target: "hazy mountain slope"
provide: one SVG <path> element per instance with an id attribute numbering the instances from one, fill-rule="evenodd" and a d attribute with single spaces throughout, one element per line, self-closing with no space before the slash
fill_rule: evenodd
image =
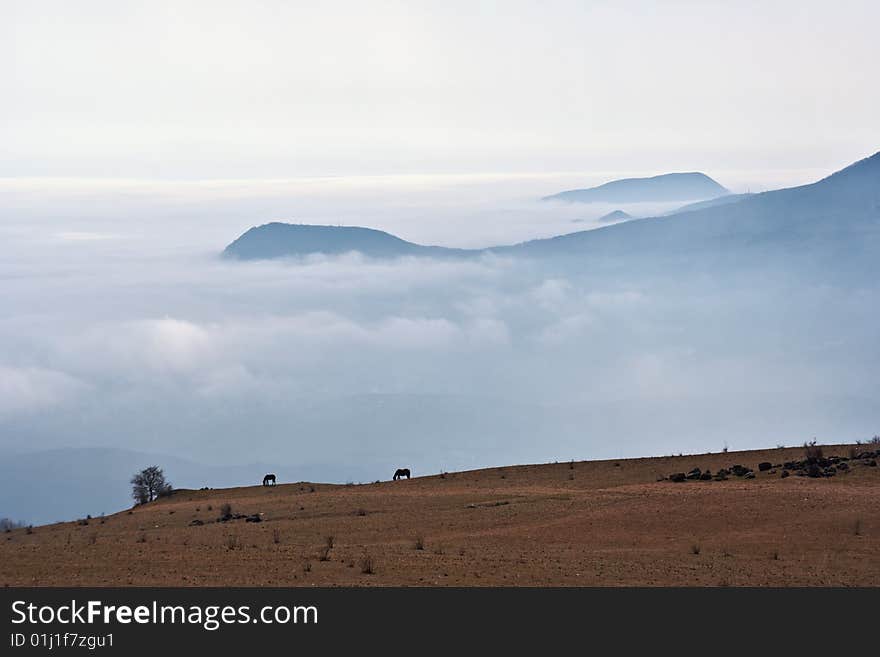
<path id="1" fill-rule="evenodd" d="M 365 473 L 356 467 L 347 468 L 343 463 L 331 466 L 311 465 L 286 466 L 281 464 L 254 463 L 219 466 L 200 464 L 174 456 L 112 448 L 65 448 L 35 452 L 3 454 L 0 460 L 0 516 L 31 523 L 43 523 L 80 518 L 115 512 L 132 504 L 130 478 L 136 472 L 150 465 L 159 465 L 176 488 L 226 487 L 259 483 L 266 472 L 276 472 L 280 481 L 325 480 L 343 483 L 347 480 L 360 480 Z"/>
<path id="2" fill-rule="evenodd" d="M 726 189 L 708 176 L 699 172 L 665 174 L 652 177 L 615 180 L 593 188 L 569 190 L 546 197 L 542 200 L 556 200 L 570 202 L 606 202 L 621 203 L 697 200 L 717 197 L 726 193 Z"/>
<path id="3" fill-rule="evenodd" d="M 783 247 L 794 250 L 819 248 L 834 251 L 844 247 L 863 251 L 876 249 L 880 224 L 880 152 L 813 184 L 752 195 L 737 202 L 662 217 L 629 221 L 607 227 L 492 249 L 496 253 L 537 257 L 574 255 L 587 257 L 591 255 L 622 257 L 649 254 L 699 253 L 716 249 L 732 250 L 741 247 Z"/>
<path id="4" fill-rule="evenodd" d="M 669 215 L 703 209 L 720 205 L 725 205 L 738 202 L 751 196 L 751 193 L 746 193 L 742 194 L 727 194 L 723 196 L 707 200 L 694 202 L 675 209 L 669 212 L 664 214 Z"/>

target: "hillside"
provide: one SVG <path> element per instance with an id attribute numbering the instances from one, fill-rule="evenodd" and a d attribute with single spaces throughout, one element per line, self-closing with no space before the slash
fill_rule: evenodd
<path id="1" fill-rule="evenodd" d="M 734 453 L 518 466 L 451 473 L 361 485 L 335 485 L 299 483 L 212 490 L 179 490 L 172 497 L 106 517 L 10 531 L 0 543 L 0 585 L 172 585 L 176 586 L 453 585 L 804 585 L 880 586 L 880 516 L 880 468 L 870 466 L 877 454 L 838 463 L 836 476 L 812 478 L 793 468 L 785 478 L 782 467 L 760 472 L 758 463 L 780 464 L 805 458 L 801 447 Z M 725 480 L 671 482 L 663 477 L 697 468 L 714 472 L 737 465 L 747 466 L 755 476 L 730 474 Z M 851 455 L 868 447 L 824 446 L 824 457 Z M 221 506 L 229 503 L 233 519 L 220 521 Z"/>
<path id="2" fill-rule="evenodd" d="M 672 201 L 703 200 L 718 197 L 728 193 L 727 189 L 705 174 L 698 172 L 664 174 L 652 177 L 623 179 L 611 181 L 593 188 L 568 190 L 541 199 L 586 203 L 595 202 L 628 203 Z"/>

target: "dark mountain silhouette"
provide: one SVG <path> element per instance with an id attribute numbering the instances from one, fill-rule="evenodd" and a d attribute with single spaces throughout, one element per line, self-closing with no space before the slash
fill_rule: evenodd
<path id="1" fill-rule="evenodd" d="M 615 180 L 593 188 L 569 190 L 546 197 L 542 200 L 556 200 L 570 202 L 598 202 L 621 203 L 671 201 L 700 200 L 718 197 L 729 192 L 725 188 L 702 172 L 664 174 L 652 177 Z"/>
<path id="2" fill-rule="evenodd" d="M 381 231 L 362 228 L 294 225 L 275 223 L 251 229 L 226 248 L 225 254 L 244 259 L 270 258 L 321 253 L 329 254 L 358 251 L 373 257 L 422 256 L 465 256 L 491 253 L 542 258 L 576 257 L 582 260 L 597 257 L 616 259 L 650 255 L 691 255 L 750 247 L 763 248 L 785 248 L 796 252 L 819 248 L 843 255 L 876 250 L 880 228 L 880 152 L 813 184 L 756 194 L 738 195 L 738 200 L 681 211 L 666 216 L 626 221 L 609 226 L 511 245 L 478 250 L 451 249 L 413 244 Z"/>
<path id="3" fill-rule="evenodd" d="M 224 249 L 224 256 L 242 259 L 263 259 L 299 256 L 317 253 L 332 255 L 356 251 L 368 256 L 384 258 L 406 256 L 445 256 L 454 254 L 459 250 L 413 244 L 383 231 L 361 227 L 306 225 L 275 222 L 250 229 Z"/>

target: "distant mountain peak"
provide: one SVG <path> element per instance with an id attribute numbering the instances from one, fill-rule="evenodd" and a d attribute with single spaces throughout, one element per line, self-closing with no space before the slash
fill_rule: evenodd
<path id="1" fill-rule="evenodd" d="M 600 217 L 597 221 L 604 223 L 622 221 L 628 220 L 633 218 L 633 216 L 623 210 L 617 209 L 606 214 Z"/>
<path id="2" fill-rule="evenodd" d="M 619 203 L 703 200 L 720 196 L 729 193 L 727 189 L 702 172 L 684 172 L 663 174 L 644 178 L 630 178 L 611 181 L 596 187 L 564 191 L 544 198 L 543 200 L 558 200 L 570 202 L 610 202 Z"/>
<path id="3" fill-rule="evenodd" d="M 252 227 L 227 247 L 222 254 L 226 257 L 248 260 L 303 256 L 313 254 L 335 255 L 352 252 L 358 252 L 371 257 L 395 257 L 419 255 L 428 256 L 454 255 L 459 250 L 414 244 L 384 231 L 364 227 L 298 224 L 272 222 L 260 226 Z"/>

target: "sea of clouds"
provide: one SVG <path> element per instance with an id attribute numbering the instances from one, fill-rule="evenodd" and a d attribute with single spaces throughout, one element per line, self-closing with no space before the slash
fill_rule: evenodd
<path id="1" fill-rule="evenodd" d="M 250 226 L 272 220 L 372 226 L 421 243 L 468 247 L 513 242 L 589 228 L 611 207 L 540 203 L 537 197 L 575 184 L 571 178 L 372 179 L 204 183 L 21 181 L 0 184 L 4 254 L 0 267 L 0 449 L 9 453 L 68 447 L 116 447 L 149 451 L 211 464 L 262 462 L 319 466 L 326 480 L 339 480 L 356 463 L 366 478 L 402 462 L 422 472 L 497 464 L 757 447 L 810 439 L 850 440 L 870 434 L 878 349 L 874 336 L 876 288 L 842 289 L 780 276 L 644 276 L 599 277 L 538 263 L 488 255 L 465 261 L 419 259 L 371 260 L 357 254 L 266 262 L 233 262 L 218 257 L 223 247 Z M 622 207 L 636 215 L 659 214 L 671 206 Z"/>

